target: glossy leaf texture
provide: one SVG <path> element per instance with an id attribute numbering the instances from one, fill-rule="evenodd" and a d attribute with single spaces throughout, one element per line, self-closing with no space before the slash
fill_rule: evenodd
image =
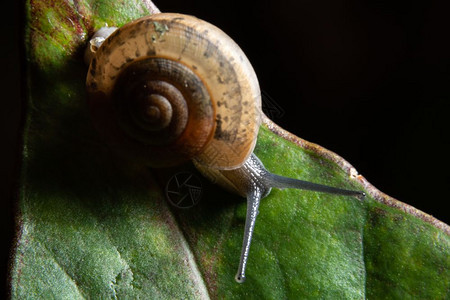
<path id="1" fill-rule="evenodd" d="M 137 0 L 115 1 L 88 1 L 36 0 L 27 2 L 26 34 L 27 94 L 27 122 L 24 132 L 23 162 L 16 243 L 10 272 L 11 296 L 15 299 L 31 298 L 80 299 L 85 298 L 166 299 L 317 298 L 334 299 L 389 298 L 442 299 L 450 297 L 450 240 L 448 226 L 404 204 L 387 197 L 372 187 L 342 159 L 326 150 L 288 134 L 267 121 L 261 128 L 255 152 L 270 171 L 283 175 L 335 186 L 368 190 L 368 197 L 362 202 L 354 198 L 291 190 L 275 190 L 262 201 L 253 239 L 245 284 L 237 284 L 234 280 L 240 254 L 246 211 L 244 199 L 226 192 L 203 180 L 204 192 L 200 204 L 188 210 L 180 210 L 170 207 L 164 197 L 163 189 L 166 181 L 175 171 L 193 168 L 188 165 L 175 169 L 156 171 L 126 163 L 115 157 L 94 130 L 86 104 L 85 79 L 87 68 L 83 62 L 83 51 L 89 37 L 97 29 L 105 24 L 118 26 L 149 13 L 148 2 Z"/>

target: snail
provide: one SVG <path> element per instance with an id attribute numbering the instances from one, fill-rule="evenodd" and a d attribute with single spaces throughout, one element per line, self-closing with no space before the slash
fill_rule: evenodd
<path id="1" fill-rule="evenodd" d="M 150 167 L 172 166 L 190 160 L 204 176 L 228 190 L 247 198 L 247 211 L 242 249 L 236 279 L 240 283 L 244 282 L 251 241 L 261 198 L 267 196 L 272 188 L 296 188 L 357 197 L 361 199 L 365 193 L 316 184 L 273 174 L 266 170 L 262 162 L 253 153 L 262 116 L 260 90 L 256 75 L 248 59 L 236 43 L 222 31 L 213 25 L 189 15 L 169 13 L 159 13 L 138 19 L 119 28 L 107 27 L 98 31 L 90 41 L 85 57 L 89 65 L 86 83 L 89 104 L 96 127 L 106 138 L 111 147 L 133 157 L 137 161 Z"/>

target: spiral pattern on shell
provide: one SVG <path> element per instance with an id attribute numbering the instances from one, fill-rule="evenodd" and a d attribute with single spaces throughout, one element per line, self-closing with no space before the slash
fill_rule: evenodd
<path id="1" fill-rule="evenodd" d="M 242 51 L 228 36 L 215 26 L 191 16 L 163 13 L 142 18 L 130 23 L 115 31 L 100 47 L 91 63 L 87 78 L 87 88 L 90 106 L 96 127 L 102 132 L 112 147 L 147 165 L 157 167 L 174 165 L 188 159 L 194 159 L 201 164 L 221 169 L 232 169 L 240 166 L 253 151 L 260 122 L 261 104 L 259 86 L 253 69 Z"/>

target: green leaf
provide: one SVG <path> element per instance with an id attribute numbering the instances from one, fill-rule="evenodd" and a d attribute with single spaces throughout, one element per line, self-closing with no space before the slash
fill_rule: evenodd
<path id="1" fill-rule="evenodd" d="M 427 215 L 393 199 L 376 190 L 346 162 L 333 153 L 289 134 L 267 120 L 261 128 L 255 152 L 270 171 L 283 175 L 335 186 L 367 190 L 368 198 L 362 202 L 353 198 L 292 190 L 274 190 L 261 204 L 248 265 L 246 284 L 237 284 L 234 280 L 240 254 L 246 210 L 246 201 L 203 181 L 205 191 L 200 205 L 188 210 L 175 210 L 166 203 L 162 190 L 167 179 L 177 170 L 192 169 L 191 165 L 156 172 L 120 161 L 112 154 L 93 129 L 85 101 L 85 80 L 87 69 L 81 58 L 89 36 L 105 23 L 118 26 L 150 12 L 144 1 L 133 0 L 121 1 L 50 1 L 39 0 L 27 2 L 26 43 L 28 104 L 18 222 L 17 242 L 13 255 L 11 273 L 11 294 L 13 298 L 54 298 L 63 299 L 96 298 L 192 299 L 207 298 L 325 298 L 329 299 L 392 298 L 444 299 L 450 297 L 450 228 Z"/>

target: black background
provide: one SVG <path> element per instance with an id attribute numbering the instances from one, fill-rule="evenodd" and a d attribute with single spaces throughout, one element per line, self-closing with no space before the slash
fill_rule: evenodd
<path id="1" fill-rule="evenodd" d="M 381 191 L 428 213 L 448 223 L 450 216 L 447 206 L 449 197 L 447 190 L 449 185 L 448 138 L 447 120 L 450 106 L 449 77 L 450 52 L 448 7 L 444 1 L 425 1 L 417 2 L 384 0 L 258 1 L 198 1 L 162 0 L 155 3 L 162 11 L 192 14 L 216 25 L 232 37 L 246 53 L 258 76 L 261 88 L 277 106 L 282 115 L 273 117 L 275 122 L 294 134 L 336 152 L 347 160 L 364 176 Z M 0 185 L 2 250 L 2 266 L 6 267 L 8 246 L 13 236 L 13 202 L 17 197 L 20 154 L 20 128 L 23 121 L 23 89 L 20 85 L 20 70 L 22 11 L 19 1 L 10 0 L 3 8 L 1 60 L 4 77 L 1 81 L 1 120 Z"/>
<path id="2" fill-rule="evenodd" d="M 215 24 L 233 38 L 246 53 L 258 76 L 261 88 L 284 113 L 272 118 L 276 123 L 298 136 L 332 150 L 347 160 L 377 188 L 391 196 L 416 207 L 444 221 L 449 221 L 447 188 L 450 184 L 448 173 L 449 130 L 446 120 L 450 111 L 449 71 L 450 54 L 448 6 L 444 2 L 430 1 L 417 2 L 384 0 L 380 1 L 362 0 L 278 1 L 260 1 L 251 5 L 249 1 L 187 1 L 168 0 L 156 3 L 163 12 L 177 12 L 191 14 Z"/>

